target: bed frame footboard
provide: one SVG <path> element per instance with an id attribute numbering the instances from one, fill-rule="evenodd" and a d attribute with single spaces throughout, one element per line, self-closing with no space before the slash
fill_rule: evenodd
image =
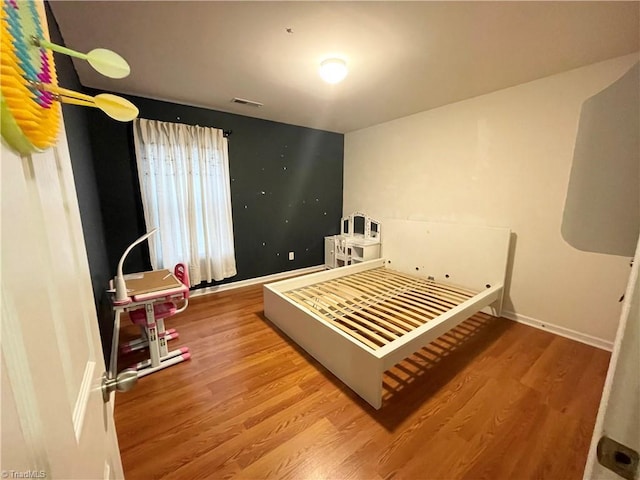
<path id="1" fill-rule="evenodd" d="M 309 317 L 304 311 L 292 304 L 283 296 L 268 285 L 264 285 L 264 306 L 265 316 L 284 333 L 377 410 L 382 407 L 382 381 L 383 367 L 382 360 L 374 355 L 373 351 L 364 346 L 357 345 L 338 329 Z"/>

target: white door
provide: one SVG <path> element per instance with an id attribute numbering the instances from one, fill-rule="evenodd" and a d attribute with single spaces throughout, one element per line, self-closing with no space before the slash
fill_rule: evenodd
<path id="1" fill-rule="evenodd" d="M 105 369 L 77 200 L 66 137 L 63 128 L 56 146 L 43 153 L 20 157 L 2 143 L 1 170 L 1 293 L 1 402 L 1 478 L 30 478 L 83 479 L 124 478 L 114 426 L 112 400 L 104 404 L 100 386 Z"/>
<path id="2" fill-rule="evenodd" d="M 625 296 L 620 322 L 617 333 L 593 437 L 584 475 L 584 479 L 601 479 L 640 478 L 640 469 L 634 453 L 640 452 L 640 374 L 638 370 L 640 365 L 640 282 L 638 278 L 640 266 L 640 240 L 639 240 Z M 601 445 L 601 456 L 608 456 L 613 465 L 614 470 L 605 467 L 598 460 L 598 444 L 604 436 L 621 445 L 611 444 L 607 447 Z M 613 473 L 617 468 L 619 473 Z"/>

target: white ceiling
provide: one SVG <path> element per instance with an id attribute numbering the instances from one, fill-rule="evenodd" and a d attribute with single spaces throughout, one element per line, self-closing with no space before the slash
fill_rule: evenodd
<path id="1" fill-rule="evenodd" d="M 133 71 L 127 79 L 113 80 L 101 77 L 84 62 L 75 61 L 79 76 L 84 86 L 205 107 L 223 111 L 344 133 L 564 71 L 640 50 L 640 2 L 285 2 L 87 1 L 79 2 L 53 1 L 52 8 L 67 46 L 85 52 L 97 47 L 113 49 L 128 60 Z M 331 54 L 346 57 L 351 72 L 341 84 L 326 85 L 317 74 L 318 62 Z M 260 108 L 231 104 L 233 96 L 263 102 Z"/>

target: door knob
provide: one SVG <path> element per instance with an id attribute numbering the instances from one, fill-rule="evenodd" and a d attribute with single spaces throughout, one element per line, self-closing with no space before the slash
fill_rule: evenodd
<path id="1" fill-rule="evenodd" d="M 138 378 L 136 369 L 125 369 L 117 375 L 116 379 L 109 378 L 106 372 L 103 374 L 101 387 L 102 391 L 103 399 L 105 403 L 109 401 L 110 393 L 116 390 L 122 392 L 130 391 L 136 385 Z"/>
<path id="2" fill-rule="evenodd" d="M 636 479 L 636 473 L 640 464 L 640 455 L 634 450 L 629 447 L 618 442 L 606 436 L 602 436 L 597 445 L 597 458 L 599 463 L 623 478 L 628 480 L 632 480 Z"/>

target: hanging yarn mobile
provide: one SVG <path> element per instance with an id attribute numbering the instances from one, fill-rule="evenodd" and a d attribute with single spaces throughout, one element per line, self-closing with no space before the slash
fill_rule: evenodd
<path id="1" fill-rule="evenodd" d="M 40 90 L 31 85 L 30 81 L 40 82 L 56 86 L 57 80 L 52 51 L 31 47 L 30 37 L 44 37 L 42 26 L 44 11 L 33 1 L 4 0 L 1 12 L 1 37 L 2 47 L 0 55 L 1 130 L 3 138 L 14 149 L 23 154 L 44 150 L 54 143 L 57 137 L 60 121 L 60 104 L 55 101 L 52 93 Z"/>
<path id="2" fill-rule="evenodd" d="M 113 78 L 123 78 L 129 74 L 130 68 L 126 61 L 115 53 L 105 49 L 97 49 L 85 54 L 48 42 L 45 34 L 46 16 L 42 0 L 3 0 L 0 21 L 1 38 L 0 61 L 1 68 L 0 77 L 1 122 L 0 128 L 4 141 L 17 152 L 25 154 L 41 151 L 55 144 L 59 129 L 61 113 L 60 102 L 98 108 L 117 121 L 130 121 L 137 117 L 138 109 L 128 100 L 109 94 L 100 94 L 95 97 L 58 87 L 53 51 L 87 60 L 94 69 L 106 76 Z"/>

